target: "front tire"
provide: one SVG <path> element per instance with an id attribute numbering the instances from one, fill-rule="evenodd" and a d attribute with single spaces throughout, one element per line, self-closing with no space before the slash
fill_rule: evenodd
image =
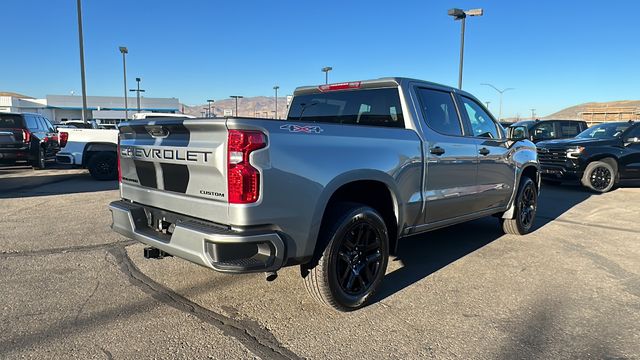
<path id="1" fill-rule="evenodd" d="M 584 186 L 595 192 L 602 193 L 608 192 L 613 188 L 617 174 L 617 172 L 611 164 L 601 161 L 593 161 L 586 166 L 581 182 Z"/>
<path id="2" fill-rule="evenodd" d="M 513 219 L 501 219 L 503 231 L 507 234 L 518 235 L 524 235 L 530 232 L 533 226 L 537 209 L 538 193 L 536 185 L 534 181 L 528 177 L 523 176 L 520 182 L 516 199 L 515 200 L 515 213 Z"/>
<path id="3" fill-rule="evenodd" d="M 373 295 L 378 288 L 385 274 L 389 255 L 389 244 L 387 228 L 382 217 L 375 209 L 359 204 L 340 204 L 330 211 L 327 223 L 322 229 L 318 240 L 327 244 L 316 264 L 310 267 L 303 265 L 302 270 L 305 286 L 310 295 L 319 302 L 338 311 L 352 311 L 363 307 Z"/>
<path id="4" fill-rule="evenodd" d="M 117 158 L 115 152 L 108 152 L 100 152 L 92 156 L 89 161 L 87 167 L 92 177 L 98 180 L 113 180 L 117 179 Z"/>

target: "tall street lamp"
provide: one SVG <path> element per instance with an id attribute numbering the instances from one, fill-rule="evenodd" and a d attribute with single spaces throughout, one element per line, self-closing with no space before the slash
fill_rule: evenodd
<path id="1" fill-rule="evenodd" d="M 514 88 L 506 88 L 502 90 L 499 89 L 493 85 L 488 83 L 481 83 L 481 85 L 489 86 L 490 87 L 497 91 L 500 95 L 499 108 L 499 119 L 497 120 L 501 121 L 502 119 L 501 114 L 502 116 L 502 105 L 503 93 L 510 90 L 514 90 Z"/>
<path id="2" fill-rule="evenodd" d="M 123 64 L 123 68 L 124 90 L 124 101 L 125 115 L 125 119 L 128 120 L 128 107 L 127 90 L 126 69 L 126 56 L 125 56 L 128 52 L 127 48 L 122 46 L 118 48 L 122 55 Z"/>
<path id="3" fill-rule="evenodd" d="M 81 0 L 77 0 L 77 19 L 78 25 L 79 43 L 80 57 L 81 75 L 82 97 L 82 102 L 83 106 L 82 109 L 82 119 L 83 123 L 87 123 L 87 114 L 86 116 L 87 108 L 86 83 L 85 76 L 84 51 L 83 38 L 82 13 Z"/>
<path id="4" fill-rule="evenodd" d="M 277 85 L 272 88 L 275 90 L 275 117 L 277 120 L 278 116 L 277 118 L 278 113 L 277 108 L 278 97 L 278 93 L 279 85 L 278 87 Z"/>
<path id="5" fill-rule="evenodd" d="M 137 112 L 139 113 L 141 109 L 140 100 L 140 94 L 141 92 L 145 92 L 145 90 L 141 89 L 140 90 L 140 86 L 141 78 L 137 77 L 136 79 L 137 85 L 137 89 L 131 89 L 128 91 L 132 92 L 136 92 L 137 94 Z"/>
<path id="6" fill-rule="evenodd" d="M 489 109 L 489 107 L 490 101 L 486 101 L 485 104 L 488 111 Z"/>
<path id="7" fill-rule="evenodd" d="M 213 117 L 210 115 L 212 114 L 211 111 L 211 104 L 216 101 L 212 99 L 209 99 L 207 100 L 208 104 L 208 109 L 209 117 Z"/>
<path id="8" fill-rule="evenodd" d="M 325 73 L 325 84 L 328 84 L 328 75 L 329 71 L 333 70 L 333 68 L 331 67 L 324 67 L 320 70 Z"/>
<path id="9" fill-rule="evenodd" d="M 448 10 L 448 15 L 453 17 L 456 21 L 461 19 L 461 37 L 460 58 L 459 69 L 458 88 L 462 90 L 463 59 L 464 57 L 464 44 L 465 32 L 466 16 L 483 16 L 483 9 L 478 9 L 464 10 L 455 8 Z"/>
<path id="10" fill-rule="evenodd" d="M 240 99 L 244 97 L 239 95 L 230 96 L 230 98 L 236 99 L 235 100 L 235 116 L 238 117 L 238 99 Z"/>

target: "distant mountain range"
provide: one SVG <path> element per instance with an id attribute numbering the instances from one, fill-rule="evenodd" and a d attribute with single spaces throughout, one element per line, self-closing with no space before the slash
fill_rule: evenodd
<path id="1" fill-rule="evenodd" d="M 571 106 L 546 116 L 540 117 L 536 117 L 542 120 L 559 119 L 578 120 L 583 119 L 579 114 L 592 109 L 599 109 L 603 110 L 609 108 L 613 109 L 614 108 L 636 108 L 636 111 L 640 111 L 640 100 L 620 100 L 622 101 L 598 102 L 589 102 L 577 105 Z M 514 117 L 510 118 L 503 118 L 503 121 L 508 122 L 514 122 L 520 120 L 531 119 L 527 116 L 523 116 L 519 118 Z M 637 118 L 640 118 L 639 114 Z"/>
<path id="2" fill-rule="evenodd" d="M 275 115 L 275 108 L 276 104 L 275 97 L 258 96 L 238 99 L 238 115 L 244 117 L 254 117 L 273 118 Z M 212 113 L 216 116 L 223 116 L 225 109 L 233 111 L 234 116 L 236 103 L 234 99 L 226 99 L 222 100 L 217 100 L 211 105 L 212 109 Z M 195 116 L 200 117 L 208 111 L 208 104 L 190 106 L 184 105 L 184 113 Z M 286 97 L 278 97 L 278 118 L 284 118 L 287 112 L 286 103 Z"/>

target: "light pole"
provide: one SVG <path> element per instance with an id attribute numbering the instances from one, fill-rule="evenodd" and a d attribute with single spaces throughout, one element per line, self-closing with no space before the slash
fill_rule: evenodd
<path id="1" fill-rule="evenodd" d="M 125 116 L 125 120 L 128 120 L 128 107 L 127 90 L 126 69 L 126 56 L 125 56 L 128 52 L 128 48 L 120 46 L 122 47 L 119 47 L 119 51 L 121 52 L 123 61 L 123 68 L 124 90 L 124 98 Z"/>
<path id="2" fill-rule="evenodd" d="M 211 104 L 216 101 L 212 99 L 208 99 L 207 101 L 208 103 L 208 107 L 209 117 L 213 117 L 211 115 Z"/>
<path id="3" fill-rule="evenodd" d="M 85 75 L 84 53 L 83 38 L 82 13 L 81 4 L 81 0 L 77 0 L 77 13 L 78 25 L 79 43 L 80 57 L 81 75 L 82 97 L 82 105 L 83 103 L 82 112 L 82 119 L 83 123 L 87 123 L 87 118 L 86 114 L 87 110 L 86 84 Z"/>
<path id="4" fill-rule="evenodd" d="M 514 88 L 506 88 L 502 90 L 499 89 L 493 85 L 488 83 L 481 83 L 481 85 L 485 85 L 490 87 L 497 91 L 500 95 L 499 110 L 499 119 L 497 120 L 501 121 L 503 119 L 501 118 L 502 112 L 502 99 L 503 93 L 510 90 L 514 90 Z"/>
<path id="5" fill-rule="evenodd" d="M 141 78 L 137 77 L 136 79 L 137 85 L 137 89 L 131 89 L 128 91 L 132 92 L 136 92 L 137 94 L 137 112 L 139 113 L 141 109 L 140 100 L 140 94 L 141 92 L 145 92 L 145 90 L 141 89 L 140 90 L 140 86 Z"/>
<path id="6" fill-rule="evenodd" d="M 329 71 L 331 71 L 334 69 L 331 67 L 324 67 L 320 70 L 325 73 L 325 84 L 328 84 L 328 75 Z"/>
<path id="7" fill-rule="evenodd" d="M 486 101 L 485 104 L 488 111 L 489 109 L 489 107 L 490 101 Z"/>
<path id="8" fill-rule="evenodd" d="M 478 9 L 464 10 L 455 8 L 448 10 L 448 15 L 453 17 L 455 21 L 461 20 L 461 37 L 460 58 L 459 69 L 458 88 L 462 90 L 463 59 L 464 57 L 464 42 L 465 34 L 466 16 L 483 16 L 483 9 Z"/>
<path id="9" fill-rule="evenodd" d="M 277 111 L 278 93 L 279 85 L 278 87 L 277 85 L 272 88 L 275 90 L 275 117 L 277 120 L 278 111 Z"/>
<path id="10" fill-rule="evenodd" d="M 535 110 L 537 109 L 533 108 L 529 110 L 531 110 L 532 118 L 533 121 L 535 118 Z"/>
<path id="11" fill-rule="evenodd" d="M 236 99 L 235 100 L 235 116 L 238 117 L 238 99 L 240 99 L 244 97 L 239 95 L 230 96 L 230 98 Z"/>

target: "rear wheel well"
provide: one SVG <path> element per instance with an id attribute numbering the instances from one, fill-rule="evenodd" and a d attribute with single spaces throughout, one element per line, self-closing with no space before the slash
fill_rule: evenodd
<path id="1" fill-rule="evenodd" d="M 101 152 L 112 152 L 117 153 L 117 145 L 110 143 L 88 143 L 85 147 L 83 154 L 83 158 L 82 162 L 83 166 L 87 166 L 93 156 Z"/>
<path id="2" fill-rule="evenodd" d="M 322 220 L 321 231 L 327 226 L 326 222 L 333 218 L 330 213 L 338 204 L 347 203 L 356 203 L 368 206 L 379 212 L 383 219 L 387 228 L 389 240 L 389 248 L 390 252 L 394 252 L 396 247 L 398 230 L 397 220 L 393 197 L 387 186 L 383 182 L 368 180 L 362 180 L 345 184 L 336 190 L 331 197 L 326 205 Z M 326 244 L 321 244 L 321 237 L 319 236 L 314 253 L 314 257 L 322 253 Z"/>

